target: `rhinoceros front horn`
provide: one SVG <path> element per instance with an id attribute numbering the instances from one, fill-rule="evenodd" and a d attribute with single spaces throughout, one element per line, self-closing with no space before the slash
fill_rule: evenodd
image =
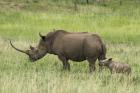
<path id="1" fill-rule="evenodd" d="M 16 50 L 20 52 L 24 53 L 28 55 L 28 53 L 26 51 L 22 50 L 19 49 L 14 46 L 10 40 L 10 45 Z"/>

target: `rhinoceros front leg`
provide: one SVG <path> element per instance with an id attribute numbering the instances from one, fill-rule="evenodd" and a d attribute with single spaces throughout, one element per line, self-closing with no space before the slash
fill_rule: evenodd
<path id="1" fill-rule="evenodd" d="M 58 56 L 59 60 L 62 61 L 63 65 L 63 69 L 66 70 L 70 71 L 70 64 L 69 64 L 67 59 L 63 56 Z"/>
<path id="2" fill-rule="evenodd" d="M 89 71 L 90 73 L 94 71 L 95 71 L 96 67 L 95 68 L 95 63 L 97 59 L 95 58 L 89 58 L 87 59 L 89 63 Z"/>

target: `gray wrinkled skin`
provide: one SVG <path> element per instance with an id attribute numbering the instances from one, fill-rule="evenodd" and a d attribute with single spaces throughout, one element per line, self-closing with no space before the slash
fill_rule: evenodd
<path id="1" fill-rule="evenodd" d="M 33 62 L 38 60 L 45 56 L 47 53 L 57 55 L 60 60 L 61 60 L 63 65 L 63 69 L 70 70 L 70 65 L 68 61 L 69 60 L 75 61 L 76 62 L 80 62 L 86 60 L 89 62 L 89 71 L 91 72 L 95 70 L 95 63 L 97 59 L 100 60 L 102 60 L 106 58 L 106 47 L 104 43 L 102 41 L 100 37 L 96 34 L 92 34 L 85 32 L 75 32 L 77 33 L 71 32 L 67 32 L 63 30 L 55 30 L 57 31 L 50 32 L 45 36 L 39 34 L 41 38 L 39 44 L 38 43 L 37 47 L 30 47 L 30 49 L 25 51 L 18 49 L 11 44 L 12 47 L 18 51 L 24 53 L 28 55 L 30 60 L 33 61 Z"/>

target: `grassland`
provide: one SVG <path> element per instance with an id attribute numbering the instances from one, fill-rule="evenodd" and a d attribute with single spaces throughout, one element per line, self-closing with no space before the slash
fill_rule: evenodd
<path id="1" fill-rule="evenodd" d="M 7 4 L 7 3 L 0 8 L 0 93 L 140 93 L 139 89 L 140 85 L 140 41 L 139 43 L 140 37 L 140 7 L 133 5 L 127 5 L 118 7 L 114 5 L 111 5 L 107 7 L 94 5 L 78 5 L 78 11 L 74 11 L 73 5 L 67 6 L 64 3 L 62 6 L 53 4 L 52 3 L 47 5 L 47 9 L 44 2 L 37 4 L 28 4 L 23 8 Z M 112 57 L 116 60 L 121 60 L 126 63 L 130 64 L 132 68 L 132 75 L 128 76 L 120 74 L 110 74 L 108 69 L 105 69 L 102 74 L 98 72 L 98 64 L 96 71 L 92 74 L 88 74 L 88 63 L 85 61 L 81 63 L 77 63 L 70 61 L 71 67 L 71 71 L 69 72 L 62 71 L 62 65 L 55 55 L 48 55 L 42 59 L 34 63 L 29 62 L 27 56 L 23 54 L 19 53 L 11 48 L 9 44 L 9 40 L 12 40 L 17 47 L 24 49 L 28 49 L 29 45 L 37 45 L 39 39 L 38 33 L 46 34 L 54 29 L 64 29 L 68 31 L 75 32 L 79 32 L 86 31 L 92 33 L 97 33 L 102 37 L 106 44 L 108 49 L 107 54 L 108 57 Z"/>

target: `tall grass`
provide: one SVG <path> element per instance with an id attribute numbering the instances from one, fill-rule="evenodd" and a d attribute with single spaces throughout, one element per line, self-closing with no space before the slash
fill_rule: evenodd
<path id="1" fill-rule="evenodd" d="M 97 68 L 96 71 L 92 74 L 88 74 L 88 62 L 85 61 L 81 63 L 78 63 L 70 62 L 71 66 L 71 71 L 69 72 L 62 71 L 62 65 L 60 61 L 58 60 L 56 56 L 52 55 L 48 55 L 44 58 L 35 63 L 30 63 L 27 58 L 24 54 L 21 54 L 12 49 L 7 43 L 2 40 L 0 44 L 3 48 L 0 48 L 1 53 L 0 60 L 1 58 L 0 73 L 0 89 L 1 93 L 32 93 L 30 92 L 39 93 L 54 93 L 58 92 L 63 93 L 72 93 L 70 92 L 83 93 L 87 92 L 90 93 L 94 92 L 101 93 L 107 93 L 105 92 L 114 93 L 120 93 L 124 92 L 129 93 L 139 93 L 140 79 L 139 73 L 140 73 L 139 65 L 140 57 L 139 59 L 140 54 L 138 53 L 140 50 L 139 46 L 128 45 L 124 44 L 114 44 L 108 45 L 108 57 L 114 57 L 116 61 L 117 60 L 121 60 L 131 65 L 132 69 L 132 74 L 129 76 L 121 74 L 113 74 L 111 75 L 108 69 L 106 69 L 101 73 L 98 72 L 98 67 L 96 64 Z M 24 47 L 28 46 L 27 42 L 19 41 L 14 43 L 20 47 Z"/>
<path id="2" fill-rule="evenodd" d="M 77 12 L 73 11 L 73 9 L 62 9 L 62 7 L 53 7 L 53 12 L 49 6 L 48 11 L 38 11 L 36 10 L 32 11 L 26 9 L 24 10 L 14 10 L 16 9 L 2 10 L 0 12 L 0 93 L 73 93 L 94 93 L 92 92 L 99 93 L 139 93 L 140 81 L 140 62 L 139 64 L 140 58 L 140 45 L 139 41 L 140 37 L 139 25 L 140 21 L 140 17 L 139 16 L 140 12 L 139 8 L 135 7 L 127 7 L 123 6 L 117 9 L 110 7 L 95 6 L 89 5 L 84 6 L 80 4 Z M 22 49 L 28 49 L 29 44 L 37 45 L 40 38 L 38 34 L 40 31 L 42 34 L 46 34 L 54 29 L 63 29 L 72 32 L 79 32 L 86 31 L 92 33 L 96 33 L 100 35 L 106 43 L 107 47 L 107 57 L 112 57 L 116 60 L 124 62 L 129 64 L 132 68 L 132 74 L 128 76 L 121 74 L 111 74 L 107 68 L 101 73 L 98 72 L 98 61 L 96 65 L 97 69 L 93 74 L 88 74 L 88 62 L 86 61 L 79 63 L 74 62 L 70 61 L 71 67 L 71 72 L 66 72 L 62 70 L 62 65 L 55 55 L 48 55 L 42 59 L 34 63 L 29 62 L 27 56 L 18 52 L 11 48 L 9 44 L 9 39 L 13 41 L 16 46 Z M 33 7 L 37 7 L 34 4 Z"/>

